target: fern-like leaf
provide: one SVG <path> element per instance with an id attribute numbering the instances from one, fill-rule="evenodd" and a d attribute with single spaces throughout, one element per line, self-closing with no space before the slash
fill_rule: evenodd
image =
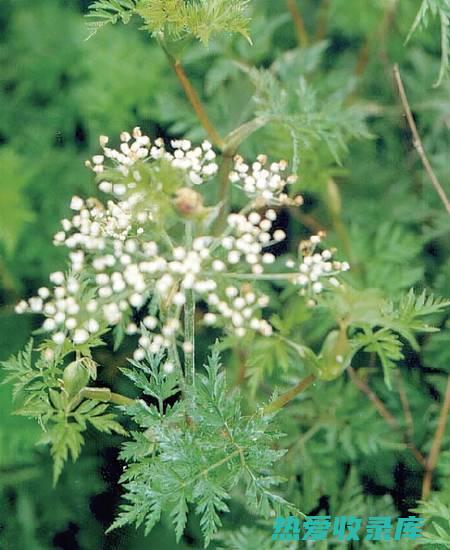
<path id="1" fill-rule="evenodd" d="M 87 16 L 87 17 L 91 19 L 88 24 L 89 34 L 88 39 L 97 33 L 100 29 L 109 24 L 115 24 L 120 21 L 124 23 L 128 23 L 135 12 L 136 8 L 136 0 L 98 0 L 88 7 L 90 11 Z"/>
<path id="2" fill-rule="evenodd" d="M 439 74 L 437 80 L 434 84 L 434 87 L 438 87 L 442 82 L 449 69 L 450 41 L 450 0 L 423 0 L 406 40 L 407 43 L 412 36 L 418 29 L 428 27 L 430 16 L 439 18 L 440 23 L 441 45 L 441 61 Z"/>

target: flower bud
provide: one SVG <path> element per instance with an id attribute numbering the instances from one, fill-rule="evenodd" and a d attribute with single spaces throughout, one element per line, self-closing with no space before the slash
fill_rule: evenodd
<path id="1" fill-rule="evenodd" d="M 85 367 L 81 365 L 79 361 L 74 361 L 67 366 L 64 370 L 63 377 L 64 388 L 68 395 L 72 397 L 79 393 L 80 390 L 84 388 L 87 384 L 89 380 L 89 372 Z"/>
<path id="2" fill-rule="evenodd" d="M 338 377 L 349 364 L 350 360 L 349 354 L 350 348 L 349 342 L 347 336 L 345 328 L 341 330 L 334 330 L 329 333 L 325 340 L 321 351 L 318 376 L 321 380 L 331 381 Z"/>
<path id="3" fill-rule="evenodd" d="M 204 209 L 203 204 L 203 199 L 201 195 L 192 189 L 187 187 L 183 187 L 177 190 L 175 199 L 174 203 L 176 208 L 180 214 L 187 217 L 197 216 L 203 213 Z"/>

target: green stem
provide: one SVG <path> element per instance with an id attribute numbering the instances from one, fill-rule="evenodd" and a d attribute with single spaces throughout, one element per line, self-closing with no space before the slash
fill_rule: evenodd
<path id="1" fill-rule="evenodd" d="M 298 277 L 300 273 L 296 272 L 288 273 L 265 273 L 261 274 L 243 273 L 226 273 L 222 272 L 220 276 L 240 280 L 269 280 L 267 281 L 278 280 L 282 281 L 284 280 L 289 281 L 293 281 Z M 337 275 L 341 272 L 338 271 L 333 271 L 326 274 L 330 276 Z"/>
<path id="2" fill-rule="evenodd" d="M 185 375 L 187 386 L 195 387 L 195 298 L 193 289 L 186 289 L 186 302 L 184 308 L 184 330 L 185 342 L 188 346 L 188 349 L 184 352 L 185 360 Z M 192 246 L 193 232 L 192 222 L 188 222 L 186 225 L 186 244 L 188 248 Z"/>
<path id="3" fill-rule="evenodd" d="M 227 217 L 229 213 L 230 207 L 229 195 L 230 185 L 229 175 L 233 167 L 233 155 L 223 155 L 218 175 L 219 185 L 219 203 L 221 203 L 221 207 L 220 212 L 215 223 L 215 234 L 222 232 L 225 227 Z"/>
<path id="4" fill-rule="evenodd" d="M 182 483 L 182 488 L 190 485 L 196 481 L 208 475 L 208 473 L 216 469 L 225 464 L 231 460 L 236 456 L 241 455 L 244 449 L 238 448 L 230 454 L 210 466 L 209 466 L 200 472 L 195 476 L 189 480 Z"/>
<path id="5" fill-rule="evenodd" d="M 305 391 L 316 379 L 315 375 L 311 374 L 301 381 L 294 387 L 282 394 L 276 399 L 267 405 L 264 409 L 264 415 L 272 414 L 283 407 L 291 401 L 301 393 Z"/>
<path id="6" fill-rule="evenodd" d="M 185 321 L 184 323 L 185 327 L 185 342 L 189 344 L 189 348 L 185 353 L 185 374 L 188 386 L 195 387 L 195 330 L 194 326 L 195 318 L 195 299 L 193 290 L 189 289 L 186 293 L 186 301 L 184 313 Z"/>
<path id="7" fill-rule="evenodd" d="M 174 363 L 179 373 L 180 377 L 180 385 L 181 391 L 184 397 L 186 394 L 186 385 L 185 378 L 180 360 L 178 352 L 176 339 L 174 334 L 171 339 L 171 345 L 169 349 L 169 355 L 171 359 Z"/>
<path id="8" fill-rule="evenodd" d="M 136 403 L 136 400 L 127 397 L 113 392 L 108 388 L 85 388 L 81 390 L 79 395 L 83 398 L 107 402 L 122 406 L 127 406 Z"/>

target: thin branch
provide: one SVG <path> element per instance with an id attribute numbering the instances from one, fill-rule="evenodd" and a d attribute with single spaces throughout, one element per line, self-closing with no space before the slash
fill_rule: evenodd
<path id="1" fill-rule="evenodd" d="M 307 47 L 309 43 L 309 38 L 304 24 L 303 19 L 300 13 L 297 5 L 296 0 L 287 0 L 287 5 L 292 17 L 297 36 L 298 42 L 300 47 L 303 48 Z"/>
<path id="2" fill-rule="evenodd" d="M 318 10 L 319 15 L 318 16 L 318 21 L 316 33 L 315 37 L 316 41 L 323 40 L 326 36 L 327 32 L 328 20 L 328 12 L 330 5 L 330 0 L 322 0 Z"/>
<path id="3" fill-rule="evenodd" d="M 186 289 L 186 302 L 184 306 L 184 330 L 185 346 L 187 343 L 188 349 L 184 348 L 185 370 L 185 375 L 188 387 L 195 388 L 195 319 L 196 303 L 193 289 Z M 188 248 L 192 246 L 193 236 L 193 231 L 192 222 L 188 221 L 186 224 L 186 245 Z"/>
<path id="4" fill-rule="evenodd" d="M 437 464 L 448 420 L 448 417 L 450 409 L 450 376 L 448 376 L 446 390 L 443 404 L 440 413 L 438 423 L 429 455 L 426 462 L 425 471 L 422 488 L 422 500 L 426 500 L 430 494 L 433 474 Z"/>
<path id="5" fill-rule="evenodd" d="M 214 231 L 218 233 L 222 232 L 226 226 L 226 222 L 230 207 L 228 197 L 230 190 L 230 184 L 229 175 L 233 167 L 233 157 L 229 154 L 224 153 L 222 157 L 222 161 L 220 166 L 218 175 L 219 183 L 219 203 L 222 203 L 220 211 L 214 225 Z"/>
<path id="6" fill-rule="evenodd" d="M 352 381 L 358 388 L 362 392 L 366 395 L 373 404 L 376 409 L 386 422 L 390 426 L 395 429 L 399 429 L 400 427 L 396 419 L 387 409 L 384 404 L 373 391 L 368 385 L 368 384 L 359 377 L 354 370 L 353 367 L 348 367 L 347 371 Z"/>
<path id="7" fill-rule="evenodd" d="M 398 388 L 400 400 L 402 405 L 406 423 L 408 436 L 411 441 L 414 435 L 414 423 L 409 402 L 406 391 L 404 385 L 400 369 L 397 373 Z"/>
<path id="8" fill-rule="evenodd" d="M 209 118 L 207 113 L 196 91 L 193 87 L 180 61 L 174 58 L 164 45 L 162 41 L 159 42 L 179 80 L 187 97 L 197 116 L 200 122 L 206 131 L 213 144 L 217 146 L 220 150 L 224 149 L 225 145 L 224 141 L 221 137 Z"/>
<path id="9" fill-rule="evenodd" d="M 205 110 L 197 93 L 191 84 L 180 61 L 174 60 L 173 67 L 178 78 L 196 114 L 209 136 L 211 140 L 218 148 L 223 149 L 224 147 L 224 142 L 210 120 Z"/>
<path id="10" fill-rule="evenodd" d="M 265 415 L 273 413 L 283 407 L 292 400 L 307 389 L 316 379 L 315 375 L 311 374 L 298 383 L 297 385 L 281 395 L 273 401 L 267 405 L 264 409 L 264 413 Z"/>
<path id="11" fill-rule="evenodd" d="M 403 83 L 398 65 L 394 65 L 393 71 L 394 79 L 396 83 L 401 101 L 409 127 L 413 137 L 413 145 L 417 152 L 428 176 L 430 180 L 446 209 L 450 215 L 450 202 L 431 165 L 426 154 L 410 107 Z"/>
<path id="12" fill-rule="evenodd" d="M 401 431 L 401 427 L 396 419 L 388 410 L 384 404 L 368 385 L 367 383 L 358 376 L 352 367 L 348 367 L 347 371 L 352 381 L 358 388 L 362 392 L 368 397 L 380 415 L 390 427 L 398 431 Z M 412 453 L 421 466 L 425 467 L 425 458 L 410 439 L 405 435 L 404 440 L 406 446 Z"/>

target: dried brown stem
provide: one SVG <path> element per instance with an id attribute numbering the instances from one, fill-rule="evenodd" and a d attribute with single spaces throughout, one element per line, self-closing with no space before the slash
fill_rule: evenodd
<path id="1" fill-rule="evenodd" d="M 296 0 L 287 0 L 287 5 L 292 17 L 297 36 L 299 46 L 302 48 L 307 47 L 309 43 L 309 38 L 301 15 L 297 5 Z"/>
<path id="2" fill-rule="evenodd" d="M 438 423 L 429 455 L 426 461 L 425 469 L 425 473 L 422 486 L 422 500 L 426 500 L 429 496 L 431 489 L 433 473 L 438 462 L 439 455 L 442 445 L 443 439 L 447 425 L 450 408 L 450 375 L 447 379 L 447 385 L 443 404 L 439 416 Z"/>
<path id="3" fill-rule="evenodd" d="M 400 98 L 409 127 L 413 137 L 413 145 L 417 152 L 428 176 L 432 184 L 440 198 L 448 214 L 450 214 L 450 202 L 429 161 L 424 148 L 411 110 L 403 83 L 398 65 L 395 65 L 393 69 L 394 78 L 399 94 Z"/>

